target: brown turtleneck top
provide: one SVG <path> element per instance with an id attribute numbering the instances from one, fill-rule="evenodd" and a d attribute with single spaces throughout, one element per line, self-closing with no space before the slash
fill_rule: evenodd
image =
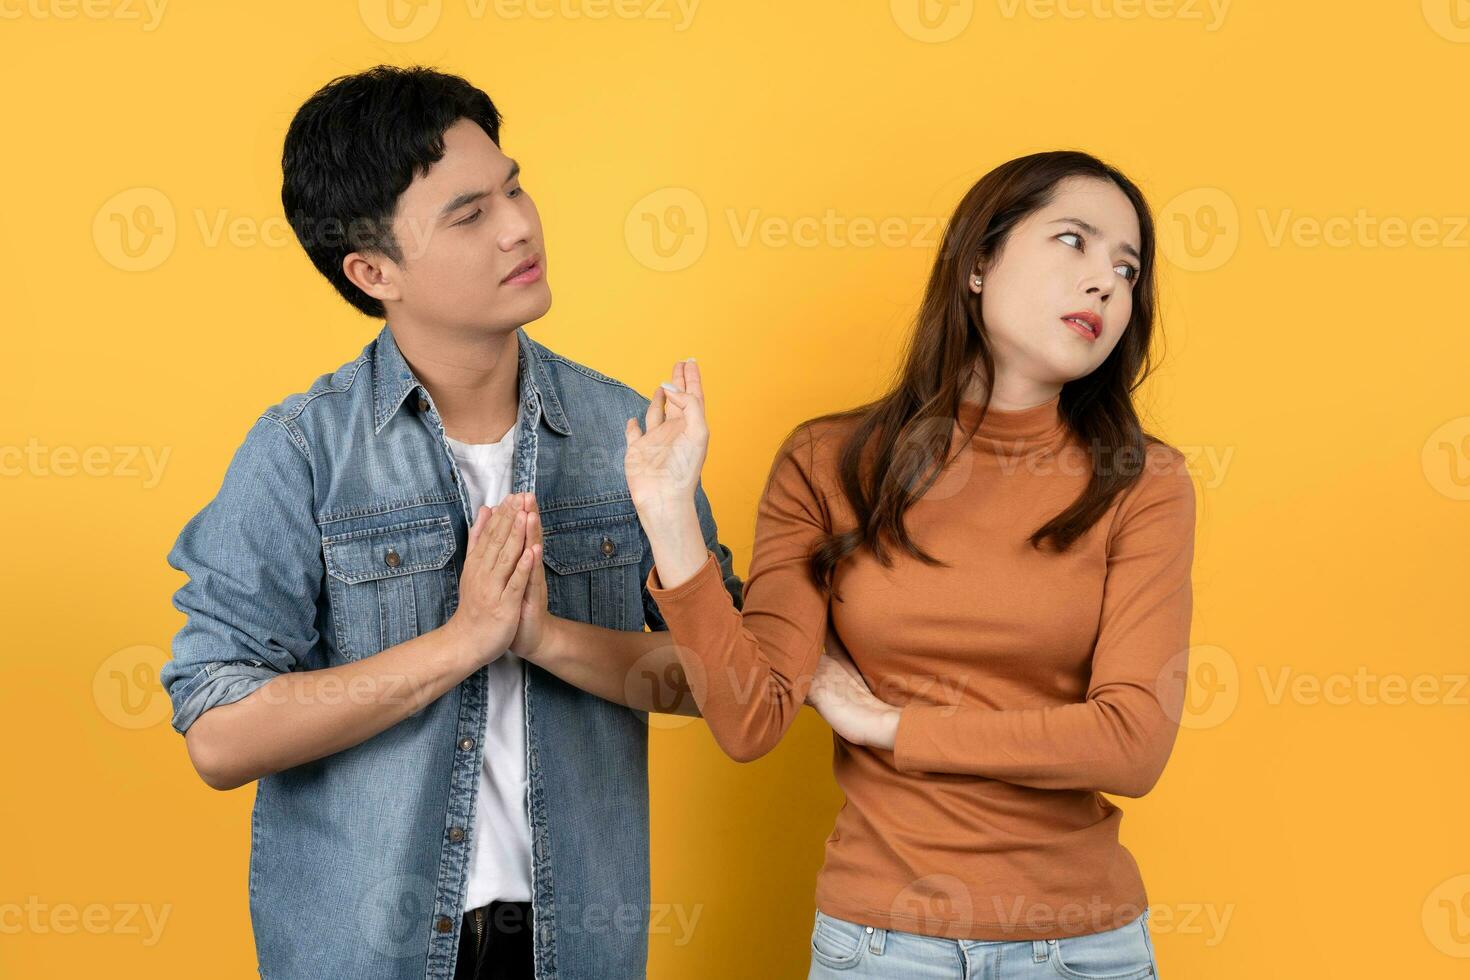
<path id="1" fill-rule="evenodd" d="M 1059 413 L 1059 396 L 1034 407 L 1009 412 L 961 402 L 951 464 L 904 518 L 917 545 L 949 566 L 928 566 L 890 547 L 895 564 L 885 569 L 865 548 L 839 563 L 834 581 L 843 601 L 834 603 L 809 578 L 807 555 L 820 534 L 855 523 L 836 480 L 836 455 L 852 421 L 811 423 L 798 430 L 779 451 L 761 498 L 742 613 L 733 608 L 712 553 L 691 580 L 664 590 L 654 569 L 648 580 L 711 731 L 728 755 L 746 761 L 770 751 L 804 703 L 829 621 L 876 695 L 902 709 L 893 751 L 857 746 L 835 736 L 834 776 L 845 795 L 817 883 L 816 906 L 830 915 L 877 927 L 959 939 L 1043 939 L 1101 932 L 1133 920 L 1148 904 L 1138 867 L 1117 838 L 1122 811 L 1102 794 L 1139 797 L 1155 784 L 1171 751 L 1183 696 L 1189 639 L 1195 497 L 1182 453 L 1157 443 L 1130 465 L 1142 475 L 1065 554 L 1032 548 L 1026 537 L 1073 501 L 1086 483 L 1092 462 Z M 1097 465 L 1128 467 L 1129 459 L 1100 459 Z"/>

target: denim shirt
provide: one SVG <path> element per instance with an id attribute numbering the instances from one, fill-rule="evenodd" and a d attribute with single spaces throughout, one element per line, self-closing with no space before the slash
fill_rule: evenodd
<path id="1" fill-rule="evenodd" d="M 368 657 L 444 624 L 453 612 L 472 514 L 438 414 L 386 326 L 360 356 L 261 414 L 232 459 L 217 496 L 185 525 L 167 559 L 188 577 L 173 602 L 187 617 L 161 674 L 180 734 L 206 709 L 240 700 L 280 673 L 325 668 Z M 258 780 L 251 822 L 249 902 L 262 980 L 370 977 L 388 980 L 451 980 L 458 948 L 486 723 L 486 670 L 482 668 L 416 714 L 358 745 Z M 646 971 L 649 883 L 646 713 L 583 692 L 526 662 L 524 690 L 536 977 L 568 980 L 643 977 Z M 649 401 L 628 386 L 552 352 L 518 329 L 519 430 L 512 469 L 513 492 L 534 490 L 542 516 L 550 611 L 560 617 L 620 630 L 667 629 L 644 585 L 654 561 L 623 476 L 624 421 L 643 414 Z M 742 591 L 701 487 L 695 496 L 700 525 L 738 607 Z"/>

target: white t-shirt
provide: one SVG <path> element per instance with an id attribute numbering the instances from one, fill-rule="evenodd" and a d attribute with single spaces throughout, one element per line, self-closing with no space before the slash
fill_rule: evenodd
<path id="1" fill-rule="evenodd" d="M 473 850 L 470 860 L 466 909 L 481 907 L 492 901 L 529 901 L 531 897 L 531 834 L 528 814 L 523 661 L 508 651 L 488 666 L 487 719 L 474 822 L 469 842 Z M 445 437 L 461 471 L 472 516 L 481 505 L 495 506 L 512 490 L 511 470 L 518 426 L 514 425 L 498 443 L 469 444 Z"/>

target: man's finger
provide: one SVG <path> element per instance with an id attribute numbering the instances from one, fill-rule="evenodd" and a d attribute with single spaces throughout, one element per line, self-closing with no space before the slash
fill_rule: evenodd
<path id="1" fill-rule="evenodd" d="M 685 362 L 683 390 L 699 399 L 703 399 L 702 380 L 697 363 L 691 358 Z"/>
<path id="2" fill-rule="evenodd" d="M 475 520 L 470 529 L 467 546 L 467 555 L 472 552 L 479 537 L 483 534 L 484 528 L 488 521 L 493 515 L 493 508 L 482 505 L 476 512 Z"/>
<path id="3" fill-rule="evenodd" d="M 533 570 L 528 595 L 539 602 L 544 603 L 547 592 L 544 563 L 542 559 L 544 548 L 543 526 L 538 510 L 533 510 L 528 519 L 527 550 L 533 552 L 532 557 Z"/>
<path id="4" fill-rule="evenodd" d="M 539 544 L 531 544 L 526 549 L 526 553 L 530 555 L 530 576 L 522 599 L 523 615 L 535 615 L 538 611 L 547 609 L 547 590 L 543 547 Z"/>
<path id="5" fill-rule="evenodd" d="M 506 604 L 514 603 L 518 606 L 522 603 L 532 567 L 532 557 L 530 549 L 525 549 L 511 568 L 501 595 L 501 603 Z"/>
<path id="6" fill-rule="evenodd" d="M 498 507 L 485 532 L 487 540 L 481 556 L 483 563 L 493 565 L 496 561 L 510 534 L 514 518 L 512 511 L 516 509 L 508 506 L 502 500 L 502 505 Z"/>
<path id="7" fill-rule="evenodd" d="M 500 583 L 500 589 L 504 590 L 504 583 L 513 570 L 517 561 L 524 550 L 526 516 L 523 511 L 517 510 L 497 554 L 493 571 L 495 581 Z"/>
<path id="8" fill-rule="evenodd" d="M 467 560 L 476 553 L 475 548 L 486 520 L 486 508 L 482 507 L 477 510 L 468 534 L 466 553 Z"/>

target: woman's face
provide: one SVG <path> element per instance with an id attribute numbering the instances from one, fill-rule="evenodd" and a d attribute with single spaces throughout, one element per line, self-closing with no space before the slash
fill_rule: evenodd
<path id="1" fill-rule="evenodd" d="M 977 289 L 972 273 L 967 286 L 980 294 L 982 315 L 995 357 L 997 373 L 1007 375 L 1011 381 L 1053 387 L 1086 375 L 1100 366 L 1118 342 L 1132 315 L 1132 290 L 1140 268 L 1140 232 L 1137 214 L 1128 197 L 1112 182 L 1088 177 L 1071 177 L 1059 183 L 1051 202 L 1016 223 L 995 257 L 978 270 L 984 281 Z M 1070 314 L 1093 319 L 1094 332 L 1066 319 Z"/>

